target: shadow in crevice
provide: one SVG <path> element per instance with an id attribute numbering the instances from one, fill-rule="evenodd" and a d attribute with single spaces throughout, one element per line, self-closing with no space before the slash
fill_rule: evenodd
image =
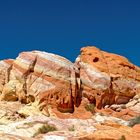
<path id="1" fill-rule="evenodd" d="M 77 94 L 76 105 L 74 106 L 79 107 L 80 106 L 82 99 L 82 95 L 83 89 L 82 86 L 79 90 L 78 88 Z"/>

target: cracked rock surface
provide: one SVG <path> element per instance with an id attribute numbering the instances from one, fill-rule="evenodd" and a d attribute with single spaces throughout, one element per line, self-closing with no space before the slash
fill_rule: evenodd
<path id="1" fill-rule="evenodd" d="M 50 53 L 40 51 L 22 52 L 16 59 L 0 60 L 0 135 L 0 139 L 22 139 L 37 140 L 35 139 L 44 140 L 53 139 L 62 140 L 93 139 L 98 140 L 103 138 L 117 140 L 123 135 L 128 139 L 132 138 L 136 140 L 140 138 L 138 126 L 134 129 L 129 127 L 129 119 L 133 118 L 140 115 L 140 68 L 134 65 L 126 58 L 119 55 L 106 52 L 92 46 L 81 48 L 81 51 L 74 63 L 61 56 Z"/>

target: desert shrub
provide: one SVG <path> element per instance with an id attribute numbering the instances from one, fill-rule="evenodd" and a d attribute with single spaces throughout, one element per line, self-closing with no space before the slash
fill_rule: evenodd
<path id="1" fill-rule="evenodd" d="M 132 127 L 137 124 L 140 124 L 140 116 L 138 116 L 130 120 L 129 121 L 129 126 Z"/>
<path id="2" fill-rule="evenodd" d="M 75 128 L 73 124 L 72 126 L 67 129 L 70 131 L 75 131 Z"/>
<path id="3" fill-rule="evenodd" d="M 85 108 L 86 110 L 91 112 L 92 113 L 93 113 L 95 105 L 92 103 L 88 104 L 85 106 Z"/>
<path id="4" fill-rule="evenodd" d="M 40 134 L 44 134 L 52 131 L 56 131 L 57 129 L 55 127 L 48 124 L 44 124 L 41 128 L 38 129 L 36 133 L 35 133 L 33 137 L 34 137 Z"/>

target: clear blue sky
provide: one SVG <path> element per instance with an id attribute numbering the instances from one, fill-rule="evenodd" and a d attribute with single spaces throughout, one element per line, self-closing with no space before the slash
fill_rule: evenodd
<path id="1" fill-rule="evenodd" d="M 0 59 L 9 58 L 15 58 L 19 52 L 30 50 L 41 50 L 58 54 L 63 56 L 73 61 L 79 53 L 80 48 L 87 45 L 95 45 L 101 49 L 126 56 L 132 62 L 140 66 L 140 0 L 0 0 Z"/>

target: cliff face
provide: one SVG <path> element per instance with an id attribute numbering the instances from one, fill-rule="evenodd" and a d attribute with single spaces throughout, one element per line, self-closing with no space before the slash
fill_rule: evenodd
<path id="1" fill-rule="evenodd" d="M 39 103 L 40 109 L 47 111 L 47 106 L 50 104 L 55 107 L 62 112 L 73 112 L 75 107 L 80 105 L 80 103 L 83 98 L 87 98 L 90 102 L 95 103 L 97 108 L 101 108 L 108 104 L 119 104 L 126 103 L 135 95 L 140 93 L 140 69 L 134 65 L 130 63 L 127 59 L 121 56 L 109 53 L 102 51 L 97 48 L 93 47 L 86 47 L 81 49 L 81 54 L 77 58 L 74 64 L 65 58 L 54 54 L 43 52 L 38 51 L 26 52 L 21 53 L 15 60 L 6 60 L 0 61 L 0 93 L 1 91 L 0 99 L 8 101 L 14 101 L 18 100 L 24 103 L 34 102 L 36 99 Z"/>

